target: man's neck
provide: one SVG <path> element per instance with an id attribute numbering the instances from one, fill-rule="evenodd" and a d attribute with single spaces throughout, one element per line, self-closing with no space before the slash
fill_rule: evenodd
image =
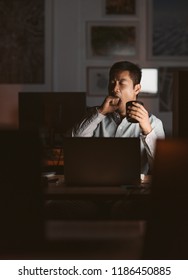
<path id="1" fill-rule="evenodd" d="M 124 111 L 122 112 L 118 110 L 116 112 L 118 113 L 121 119 L 125 118 L 126 116 L 126 112 Z"/>

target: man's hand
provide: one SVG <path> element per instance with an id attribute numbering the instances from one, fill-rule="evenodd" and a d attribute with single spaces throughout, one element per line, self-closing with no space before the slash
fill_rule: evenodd
<path id="1" fill-rule="evenodd" d="M 107 96 L 104 101 L 102 105 L 98 108 L 98 110 L 101 114 L 106 115 L 108 113 L 109 113 L 116 111 L 119 107 L 120 102 L 121 104 L 121 99 L 118 97 L 111 96 Z"/>
<path id="2" fill-rule="evenodd" d="M 129 117 L 133 118 L 138 121 L 143 134 L 147 135 L 147 134 L 151 132 L 152 128 L 150 123 L 148 111 L 144 108 L 144 106 L 138 103 L 134 102 L 131 104 L 134 106 L 130 106 L 129 105 L 128 110 L 126 113 L 130 116 Z"/>

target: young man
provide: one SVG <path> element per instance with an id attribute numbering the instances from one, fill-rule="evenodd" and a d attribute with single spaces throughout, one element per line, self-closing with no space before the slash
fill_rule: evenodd
<path id="1" fill-rule="evenodd" d="M 72 131 L 72 137 L 140 137 L 141 141 L 141 173 L 148 174 L 149 168 L 151 170 L 155 147 L 155 142 L 157 138 L 164 138 L 165 136 L 162 121 L 153 115 L 149 115 L 143 105 L 136 103 L 129 107 L 129 111 L 126 113 L 126 103 L 129 101 L 136 100 L 141 88 L 141 69 L 136 65 L 127 61 L 121 61 L 112 65 L 109 74 L 108 96 L 105 99 L 101 106 L 90 108 L 87 114 L 82 121 L 75 126 Z M 127 114 L 138 123 L 132 123 L 127 120 L 126 116 Z"/>

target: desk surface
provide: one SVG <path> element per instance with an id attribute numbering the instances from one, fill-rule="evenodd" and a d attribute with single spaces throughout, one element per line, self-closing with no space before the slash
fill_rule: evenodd
<path id="1" fill-rule="evenodd" d="M 111 187 L 106 186 L 86 187 L 74 187 L 65 185 L 63 176 L 55 176 L 51 178 L 57 182 L 48 182 L 45 190 L 46 210 L 46 215 L 47 219 L 82 220 L 96 220 L 113 219 L 117 220 L 136 219 L 147 219 L 149 211 L 148 210 L 150 202 L 150 187 L 148 183 L 144 183 L 140 186 L 136 187 L 115 186 Z"/>
<path id="2" fill-rule="evenodd" d="M 52 177 L 48 181 L 45 193 L 46 199 L 67 199 L 72 198 L 70 199 L 77 198 L 81 199 L 92 198 L 112 198 L 112 197 L 117 199 L 118 197 L 134 195 L 134 196 L 141 195 L 146 195 L 150 194 L 150 186 L 147 180 L 145 182 L 143 181 L 141 185 L 137 187 L 125 186 L 77 186 L 79 187 L 73 186 L 66 186 L 64 182 L 64 176 L 60 175 L 56 175 Z"/>

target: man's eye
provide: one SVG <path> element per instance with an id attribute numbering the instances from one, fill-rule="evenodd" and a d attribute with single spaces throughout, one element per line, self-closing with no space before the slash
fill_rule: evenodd
<path id="1" fill-rule="evenodd" d="M 126 81 L 122 81 L 121 83 L 120 81 L 120 85 L 126 85 L 127 84 Z"/>

